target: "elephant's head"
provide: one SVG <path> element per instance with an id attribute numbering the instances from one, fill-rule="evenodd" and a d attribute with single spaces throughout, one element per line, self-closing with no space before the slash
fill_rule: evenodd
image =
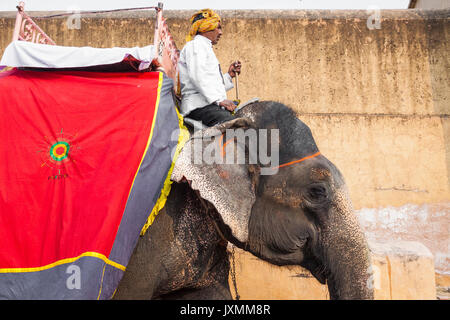
<path id="1" fill-rule="evenodd" d="M 322 284 L 327 283 L 331 299 L 370 299 L 374 297 L 369 282 L 371 276 L 368 246 L 353 211 L 344 180 L 338 169 L 319 152 L 309 128 L 297 118 L 292 110 L 283 105 L 272 102 L 262 102 L 248 106 L 239 112 L 236 119 L 196 133 L 185 146 L 176 163 L 172 177 L 176 181 L 188 181 L 193 189 L 198 191 L 199 199 L 209 210 L 215 219 L 219 231 L 229 241 L 263 259 L 277 265 L 300 265 L 308 269 Z M 250 134 L 242 142 L 229 130 L 238 128 L 255 132 L 269 133 L 263 142 L 259 134 L 258 151 L 266 144 L 271 151 L 271 163 L 255 158 L 254 143 Z M 241 151 L 244 155 L 244 161 L 237 159 Z M 234 152 L 234 161 L 225 158 Z"/>

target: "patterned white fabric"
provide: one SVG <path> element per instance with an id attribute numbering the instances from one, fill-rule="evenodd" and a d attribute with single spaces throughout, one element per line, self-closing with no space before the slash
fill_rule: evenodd
<path id="1" fill-rule="evenodd" d="M 55 68 L 67 68 L 97 66 L 118 63 L 130 55 L 141 62 L 140 70 L 147 68 L 154 57 L 155 57 L 154 46 L 150 45 L 145 47 L 123 48 L 118 47 L 110 48 L 76 47 L 58 46 L 34 43 L 23 41 L 14 41 L 8 45 L 0 62 L 1 66 L 18 67 Z"/>

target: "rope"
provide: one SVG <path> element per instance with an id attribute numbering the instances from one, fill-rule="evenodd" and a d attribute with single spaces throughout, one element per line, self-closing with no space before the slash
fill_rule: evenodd
<path id="1" fill-rule="evenodd" d="M 50 18 L 61 17 L 70 16 L 74 14 L 98 14 L 116 12 L 126 11 L 141 10 L 154 9 L 158 9 L 158 7 L 153 6 L 151 7 L 146 7 L 130 8 L 114 9 L 110 10 L 90 11 L 82 11 L 78 12 L 64 13 L 46 16 L 38 16 L 30 17 L 34 19 L 46 19 Z"/>
<path id="2" fill-rule="evenodd" d="M 280 165 L 276 167 L 272 167 L 275 168 L 280 168 L 288 166 L 293 164 L 302 162 L 308 159 L 310 159 L 318 156 L 322 153 L 318 152 L 314 154 L 300 159 L 283 164 Z"/>
<path id="3" fill-rule="evenodd" d="M 232 260 L 232 266 L 230 272 L 231 272 L 232 282 L 234 287 L 235 293 L 235 298 L 236 300 L 240 300 L 240 296 L 238 293 L 236 278 L 236 274 L 235 257 L 235 247 L 236 246 L 232 245 L 232 250 L 231 254 Z"/>

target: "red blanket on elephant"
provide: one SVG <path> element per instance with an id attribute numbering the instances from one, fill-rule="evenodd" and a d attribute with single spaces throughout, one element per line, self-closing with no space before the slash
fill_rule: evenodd
<path id="1" fill-rule="evenodd" d="M 41 299 L 83 299 L 110 298 L 123 274 L 142 227 L 158 200 L 172 164 L 172 149 L 177 147 L 178 139 L 171 140 L 171 132 L 179 128 L 178 117 L 171 98 L 172 81 L 158 72 L 132 73 L 60 72 L 13 70 L 0 73 L 0 255 L 0 298 Z"/>

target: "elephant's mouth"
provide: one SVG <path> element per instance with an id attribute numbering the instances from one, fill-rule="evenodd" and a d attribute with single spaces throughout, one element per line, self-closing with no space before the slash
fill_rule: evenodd
<path id="1" fill-rule="evenodd" d="M 312 271 L 311 272 L 314 277 L 322 284 L 326 284 L 327 278 L 327 270 L 323 267 L 318 267 L 318 268 Z"/>
<path id="2" fill-rule="evenodd" d="M 332 279 L 334 279 L 332 272 L 323 264 L 317 260 L 312 261 L 314 262 L 310 262 L 305 267 L 309 269 L 312 275 L 323 285 L 327 285 L 331 300 L 335 300 L 340 299 L 339 290 L 337 289 L 336 282 Z"/>
<path id="3" fill-rule="evenodd" d="M 328 278 L 330 274 L 329 270 L 328 270 L 324 264 L 317 259 L 313 258 L 315 259 L 308 260 L 307 262 L 301 264 L 301 266 L 309 270 L 314 277 L 322 284 L 326 284 Z"/>

